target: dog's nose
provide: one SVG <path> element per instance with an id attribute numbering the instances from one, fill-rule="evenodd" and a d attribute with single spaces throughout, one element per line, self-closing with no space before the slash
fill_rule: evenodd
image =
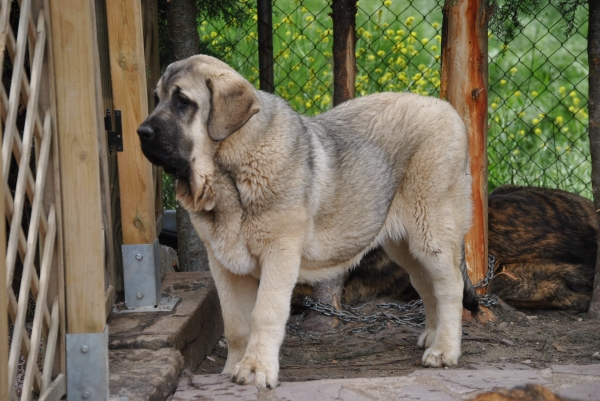
<path id="1" fill-rule="evenodd" d="M 141 139 L 145 139 L 147 140 L 151 139 L 154 135 L 154 131 L 151 126 L 145 125 L 141 125 L 137 130 L 137 132 Z"/>

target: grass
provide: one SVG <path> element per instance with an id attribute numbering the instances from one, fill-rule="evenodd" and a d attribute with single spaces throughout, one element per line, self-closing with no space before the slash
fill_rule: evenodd
<path id="1" fill-rule="evenodd" d="M 584 9 L 578 16 L 581 25 L 570 39 L 564 37 L 560 13 L 551 4 L 526 23 L 523 33 L 506 47 L 493 35 L 489 34 L 489 130 L 488 134 L 489 190 L 503 184 L 534 185 L 561 188 L 591 198 L 591 168 L 588 138 L 587 84 L 588 68 L 586 51 L 587 13 Z M 357 65 L 356 96 L 383 91 L 407 91 L 439 97 L 442 12 L 437 0 L 425 0 L 406 2 L 398 0 L 372 1 L 361 0 L 357 17 Z M 288 100 L 292 107 L 302 114 L 314 115 L 332 107 L 332 27 L 329 2 L 325 0 L 286 1 L 280 0 L 273 4 L 275 75 L 276 94 Z M 242 24 L 226 25 L 219 21 L 200 21 L 199 31 L 203 41 L 258 88 L 258 44 L 255 26 L 257 18 L 253 2 L 247 1 L 250 19 Z"/>

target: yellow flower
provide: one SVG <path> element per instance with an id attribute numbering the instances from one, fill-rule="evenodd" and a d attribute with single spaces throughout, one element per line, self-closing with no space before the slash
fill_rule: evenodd
<path id="1" fill-rule="evenodd" d="M 384 4 L 386 7 L 390 7 L 392 5 L 392 1 L 390 0 L 385 0 L 384 3 Z"/>
<path id="2" fill-rule="evenodd" d="M 532 91 L 531 94 L 531 96 L 535 98 L 535 97 L 539 96 L 539 93 L 536 91 Z"/>
<path id="3" fill-rule="evenodd" d="M 494 110 L 495 109 L 499 106 L 495 103 L 492 103 L 491 106 Z"/>
<path id="4" fill-rule="evenodd" d="M 555 119 L 555 124 L 559 125 L 560 127 L 563 124 L 564 120 L 562 116 L 557 116 Z"/>
<path id="5" fill-rule="evenodd" d="M 440 24 L 438 22 L 434 22 L 432 25 L 433 28 L 435 29 L 439 28 Z"/>
<path id="6" fill-rule="evenodd" d="M 501 85 L 506 85 L 507 83 L 508 82 L 504 79 L 503 78 L 500 82 Z"/>
<path id="7" fill-rule="evenodd" d="M 218 34 L 218 33 L 214 31 L 212 32 L 211 32 L 210 36 L 211 38 L 215 38 Z"/>
<path id="8" fill-rule="evenodd" d="M 565 126 L 566 127 L 561 128 L 561 130 L 563 133 L 567 133 L 569 131 L 569 127 Z"/>
<path id="9" fill-rule="evenodd" d="M 425 38 L 421 40 L 421 42 L 424 46 L 425 45 L 428 43 L 429 39 Z"/>
<path id="10" fill-rule="evenodd" d="M 405 32 L 404 30 L 397 30 L 396 33 L 397 35 L 404 36 Z"/>
<path id="11" fill-rule="evenodd" d="M 532 121 L 533 124 L 536 125 L 540 122 L 540 120 L 536 118 L 535 117 Z"/>
<path id="12" fill-rule="evenodd" d="M 510 71 L 513 75 L 517 73 L 518 72 L 518 68 L 514 67 L 513 66 L 510 70 Z"/>
<path id="13" fill-rule="evenodd" d="M 406 19 L 405 24 L 407 27 L 411 27 L 415 19 L 415 17 L 411 16 Z"/>
<path id="14" fill-rule="evenodd" d="M 524 136 L 525 134 L 525 130 L 520 130 L 518 131 L 519 135 Z"/>
<path id="15" fill-rule="evenodd" d="M 379 57 L 383 57 L 385 54 L 386 53 L 382 50 L 379 50 L 377 53 L 377 54 Z"/>
<path id="16" fill-rule="evenodd" d="M 569 106 L 568 110 L 573 113 L 575 113 L 577 111 L 575 107 L 573 106 Z"/>
<path id="17" fill-rule="evenodd" d="M 314 21 L 314 17 L 315 16 L 309 15 L 305 17 L 305 20 L 310 23 L 310 22 Z"/>
<path id="18" fill-rule="evenodd" d="M 390 36 L 394 36 L 395 35 L 395 31 L 393 29 L 389 29 L 386 31 L 386 35 Z"/>
<path id="19" fill-rule="evenodd" d="M 536 135 L 540 135 L 542 132 L 543 131 L 539 128 L 535 128 L 534 131 L 534 132 Z"/>
<path id="20" fill-rule="evenodd" d="M 545 114 L 541 113 L 540 114 L 539 112 L 538 117 L 541 119 L 545 118 Z"/>
<path id="21" fill-rule="evenodd" d="M 306 108 L 310 108 L 312 105 L 312 101 L 310 100 L 306 101 L 305 104 Z"/>
<path id="22" fill-rule="evenodd" d="M 521 92 L 517 90 L 517 91 L 514 92 L 514 96 L 516 97 L 520 97 L 521 96 Z"/>
<path id="23" fill-rule="evenodd" d="M 371 54 L 369 55 L 368 55 L 367 59 L 370 61 L 374 61 L 375 59 L 375 55 Z"/>
<path id="24" fill-rule="evenodd" d="M 415 37 L 416 39 L 417 35 L 417 32 L 411 32 L 411 36 Z"/>
<path id="25" fill-rule="evenodd" d="M 431 51 L 436 51 L 438 50 L 438 46 L 434 45 L 430 47 Z"/>

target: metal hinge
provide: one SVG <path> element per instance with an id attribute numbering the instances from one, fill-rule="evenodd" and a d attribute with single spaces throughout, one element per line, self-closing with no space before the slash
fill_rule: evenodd
<path id="1" fill-rule="evenodd" d="M 105 125 L 105 129 L 108 133 L 108 139 L 109 151 L 112 155 L 114 148 L 118 152 L 123 152 L 122 129 L 121 110 L 115 110 L 115 131 L 112 130 L 112 123 L 111 112 L 110 108 L 106 108 L 106 114 L 104 118 Z"/>

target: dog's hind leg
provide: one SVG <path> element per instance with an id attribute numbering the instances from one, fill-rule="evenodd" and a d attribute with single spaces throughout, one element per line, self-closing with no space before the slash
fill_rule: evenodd
<path id="1" fill-rule="evenodd" d="M 419 347 L 426 348 L 430 346 L 435 336 L 437 319 L 436 312 L 436 302 L 432 288 L 419 262 L 412 257 L 408 249 L 408 245 L 404 240 L 399 243 L 389 242 L 384 244 L 383 248 L 389 258 L 402 267 L 409 273 L 411 283 L 417 291 L 423 302 L 425 310 L 425 331 L 420 335 L 417 343 Z"/>
<path id="2" fill-rule="evenodd" d="M 207 248 L 210 270 L 216 286 L 221 306 L 224 323 L 224 329 L 225 335 L 228 345 L 228 350 L 227 359 L 222 373 L 229 374 L 233 373 L 234 367 L 242 358 L 246 350 L 250 336 L 251 328 L 251 315 L 255 304 L 258 288 L 258 281 L 253 277 L 233 274 L 221 265 L 214 257 L 209 247 Z"/>

